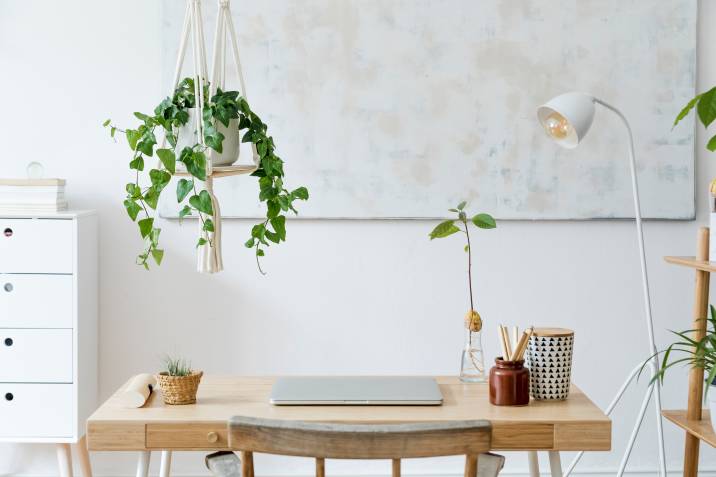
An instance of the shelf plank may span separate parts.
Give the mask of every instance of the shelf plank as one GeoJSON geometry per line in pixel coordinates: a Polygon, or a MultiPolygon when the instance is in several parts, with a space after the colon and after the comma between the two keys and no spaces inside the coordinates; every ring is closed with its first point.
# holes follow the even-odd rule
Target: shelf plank
{"type": "Polygon", "coordinates": [[[692,256],[665,256],[664,259],[668,263],[687,267],[703,271],[710,272],[716,272],[716,262],[705,261],[701,261],[692,256]]]}
{"type": "Polygon", "coordinates": [[[706,408],[702,412],[702,420],[688,420],[686,416],[687,410],[666,410],[662,411],[662,415],[667,419],[683,429],[690,434],[707,443],[716,448],[716,435],[710,421],[710,413],[706,408]]]}
{"type": "MultiPolygon", "coordinates": [[[[255,171],[258,168],[254,165],[232,165],[230,166],[217,166],[212,168],[212,177],[216,178],[223,177],[239,175],[249,174],[255,171]]],[[[191,175],[184,169],[181,169],[177,168],[175,175],[180,176],[187,176],[191,175]]]]}

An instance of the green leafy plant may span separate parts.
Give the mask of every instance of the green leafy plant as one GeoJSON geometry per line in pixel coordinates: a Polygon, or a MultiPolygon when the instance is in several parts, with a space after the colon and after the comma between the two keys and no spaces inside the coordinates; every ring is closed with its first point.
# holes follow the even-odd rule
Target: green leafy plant
{"type": "MultiPolygon", "coordinates": [[[[703,93],[695,95],[679,113],[675,119],[673,126],[674,127],[683,119],[688,116],[692,109],[696,108],[697,117],[706,129],[716,120],[716,86],[703,93]]],[[[708,142],[706,147],[710,151],[716,151],[716,134],[708,142]]]]}
{"type": "Polygon", "coordinates": [[[191,363],[182,358],[174,358],[168,355],[163,359],[164,368],[164,372],[170,376],[188,376],[192,374],[191,363]]]}
{"type": "Polygon", "coordinates": [[[480,331],[482,327],[482,321],[480,316],[475,309],[472,285],[472,270],[471,247],[469,228],[470,223],[480,229],[492,229],[496,228],[496,224],[495,220],[491,215],[484,213],[480,213],[471,217],[464,211],[467,205],[467,201],[463,201],[455,207],[448,210],[456,214],[456,218],[443,221],[436,226],[429,235],[430,239],[444,238],[460,232],[465,233],[466,243],[464,249],[468,257],[468,283],[470,303],[470,309],[465,318],[466,326],[472,331],[480,331]]]}
{"type": "Polygon", "coordinates": [[[137,112],[133,114],[141,123],[134,129],[121,129],[108,120],[103,123],[114,139],[118,131],[125,135],[132,154],[128,167],[135,172],[133,181],[125,184],[126,196],[123,204],[131,220],[137,222],[140,234],[145,242],[145,249],[137,256],[137,263],[148,270],[150,257],[160,266],[165,252],[159,246],[160,229],[155,224],[156,209],[161,195],[177,171],[177,162],[181,163],[189,174],[189,178],[181,178],[176,185],[176,200],[182,207],[179,213],[180,219],[196,213],[202,224],[202,232],[196,246],[211,244],[209,233],[214,231],[213,206],[208,192],[197,188],[197,181],[206,181],[207,148],[222,153],[225,136],[216,127],[218,121],[228,128],[236,118],[239,131],[244,131],[241,141],[253,143],[260,158],[259,166],[251,175],[259,179],[259,201],[266,203],[266,218],[252,228],[251,236],[244,246],[254,249],[259,271],[263,274],[260,261],[270,243],[277,244],[286,240],[286,212],[298,213],[294,205],[295,200],[308,200],[309,194],[305,186],[289,191],[284,184],[284,162],[276,155],[274,139],[267,134],[267,126],[251,109],[247,101],[238,92],[217,90],[209,99],[209,85],[203,85],[204,97],[208,99],[203,110],[202,120],[204,141],[177,150],[179,129],[190,121],[189,109],[196,106],[194,78],[185,78],[179,83],[172,96],[164,99],[154,110],[152,115],[137,112]],[[144,174],[147,159],[156,155],[158,159],[157,167],[144,174]],[[164,134],[168,147],[157,148],[157,132],[164,134]]]}
{"type": "MultiPolygon", "coordinates": [[[[706,381],[711,385],[716,377],[716,308],[711,304],[710,315],[706,319],[707,328],[703,337],[699,339],[693,339],[697,334],[697,330],[689,330],[678,332],[670,330],[678,339],[664,350],[657,353],[649,358],[642,367],[640,374],[653,358],[662,355],[661,364],[656,375],[652,377],[652,382],[658,379],[663,383],[666,371],[674,366],[680,364],[704,370],[707,376],[706,381]],[[673,353],[681,355],[678,359],[674,359],[673,353]]],[[[708,391],[708,386],[705,387],[705,395],[708,391]]]]}

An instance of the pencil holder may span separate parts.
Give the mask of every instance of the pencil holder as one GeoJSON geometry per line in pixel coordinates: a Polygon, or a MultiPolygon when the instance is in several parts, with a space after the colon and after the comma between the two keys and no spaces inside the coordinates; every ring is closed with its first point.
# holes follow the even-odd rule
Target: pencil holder
{"type": "Polygon", "coordinates": [[[500,358],[495,358],[495,365],[491,368],[489,376],[489,392],[491,404],[499,406],[522,406],[529,404],[529,372],[524,366],[524,361],[505,361],[500,358]]]}
{"type": "Polygon", "coordinates": [[[568,398],[571,382],[571,376],[574,334],[573,330],[558,328],[536,328],[528,344],[525,358],[530,371],[530,394],[534,400],[564,400],[568,398]]]}

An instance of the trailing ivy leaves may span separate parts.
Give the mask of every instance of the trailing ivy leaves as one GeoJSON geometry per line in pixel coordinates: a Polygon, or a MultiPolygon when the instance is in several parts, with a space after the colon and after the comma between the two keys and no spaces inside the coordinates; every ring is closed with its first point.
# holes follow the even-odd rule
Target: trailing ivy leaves
{"type": "Polygon", "coordinates": [[[189,204],[195,209],[208,215],[213,215],[213,208],[211,198],[209,194],[206,190],[202,190],[198,195],[194,195],[189,198],[189,204]]]}
{"type": "Polygon", "coordinates": [[[192,191],[194,187],[194,182],[183,178],[178,181],[177,186],[176,192],[177,198],[177,202],[179,203],[183,202],[187,195],[192,191]]]}
{"type": "Polygon", "coordinates": [[[174,152],[170,149],[157,149],[156,153],[160,160],[163,165],[170,174],[175,174],[176,170],[176,158],[174,152]]]}
{"type": "MultiPolygon", "coordinates": [[[[158,248],[159,229],[154,227],[154,214],[163,191],[177,171],[177,161],[182,164],[191,177],[179,179],[176,189],[176,200],[182,207],[178,215],[181,219],[196,212],[202,223],[202,234],[196,246],[211,245],[210,233],[214,232],[216,225],[213,219],[213,205],[208,191],[197,191],[196,180],[206,181],[207,147],[222,153],[225,135],[216,128],[219,123],[230,129],[238,125],[239,132],[243,132],[242,143],[252,142],[259,157],[259,166],[252,175],[259,179],[259,200],[266,203],[266,219],[252,228],[252,236],[244,245],[254,249],[259,270],[264,273],[257,258],[265,256],[264,247],[286,240],[286,212],[298,213],[293,203],[297,200],[308,200],[309,193],[305,186],[289,191],[284,185],[284,163],[276,154],[274,140],[267,133],[267,126],[250,108],[248,103],[238,92],[218,90],[204,106],[202,120],[204,134],[203,143],[185,147],[177,152],[178,132],[189,120],[189,109],[197,106],[193,78],[185,78],[177,86],[172,96],[164,99],[154,108],[153,115],[137,112],[133,114],[140,123],[135,129],[120,129],[108,119],[101,124],[109,129],[111,138],[118,131],[124,134],[133,153],[129,165],[130,170],[135,170],[135,181],[127,185],[124,206],[131,220],[137,222],[146,248],[137,258],[137,263],[147,268],[150,256],[158,265],[163,261],[164,251],[158,248]],[[150,186],[143,186],[140,181],[147,157],[152,157],[156,152],[160,165],[148,172],[150,186]],[[157,148],[156,129],[161,131],[170,147],[157,148]]],[[[209,99],[209,84],[202,84],[204,97],[209,99]]]]}

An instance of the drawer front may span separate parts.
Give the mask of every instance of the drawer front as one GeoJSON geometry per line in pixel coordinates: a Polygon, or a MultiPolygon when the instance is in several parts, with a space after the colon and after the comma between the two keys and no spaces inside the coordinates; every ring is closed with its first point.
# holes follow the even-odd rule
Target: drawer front
{"type": "Polygon", "coordinates": [[[0,219],[0,272],[5,273],[73,273],[73,245],[74,221],[61,219],[0,219]]]}
{"type": "Polygon", "coordinates": [[[31,383],[72,383],[73,338],[71,329],[46,330],[42,329],[0,329],[0,382],[31,383]]]}
{"type": "Polygon", "coordinates": [[[0,274],[0,328],[73,328],[73,275],[4,274],[0,274]]]}
{"type": "Polygon", "coordinates": [[[146,429],[146,447],[150,449],[164,449],[169,448],[189,450],[201,450],[224,449],[228,448],[228,435],[226,423],[209,424],[199,423],[186,423],[184,424],[147,424],[146,429]]]}
{"type": "Polygon", "coordinates": [[[75,415],[72,384],[14,384],[0,383],[0,437],[72,437],[74,430],[75,415]]]}

